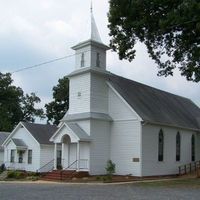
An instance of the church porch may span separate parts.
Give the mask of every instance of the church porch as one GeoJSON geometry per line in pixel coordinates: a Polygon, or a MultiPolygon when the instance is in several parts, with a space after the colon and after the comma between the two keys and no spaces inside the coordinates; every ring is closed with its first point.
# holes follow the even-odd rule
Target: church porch
{"type": "Polygon", "coordinates": [[[75,123],[70,123],[68,124],[64,123],[58,130],[52,138],[51,138],[54,143],[54,170],[61,169],[66,170],[85,171],[89,171],[89,158],[90,140],[88,135],[75,123]]]}

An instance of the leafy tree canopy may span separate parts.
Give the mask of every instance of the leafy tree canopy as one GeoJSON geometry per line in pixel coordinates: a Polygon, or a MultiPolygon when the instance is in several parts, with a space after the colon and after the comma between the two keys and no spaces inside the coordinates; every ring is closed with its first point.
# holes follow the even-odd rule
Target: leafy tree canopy
{"type": "Polygon", "coordinates": [[[173,70],[177,67],[180,71],[182,76],[185,76],[188,81],[200,82],[200,0],[120,0],[110,0],[110,8],[108,16],[109,20],[109,25],[111,40],[111,46],[114,51],[118,52],[120,59],[127,59],[131,61],[135,58],[136,52],[135,45],[137,41],[143,42],[147,47],[150,57],[157,63],[159,70],[158,75],[165,75],[163,76],[173,75],[173,70]]]}
{"type": "Polygon", "coordinates": [[[24,95],[24,93],[22,89],[13,85],[13,81],[11,77],[11,74],[8,73],[4,74],[0,72],[0,131],[10,131],[21,121],[34,122],[36,117],[42,118],[44,117],[42,109],[37,109],[35,108],[35,104],[40,102],[40,99],[33,93],[24,95]]]}
{"type": "Polygon", "coordinates": [[[69,107],[69,81],[67,77],[63,77],[63,78],[58,80],[58,82],[57,86],[54,86],[53,89],[53,101],[45,105],[46,109],[46,114],[48,119],[47,121],[48,123],[52,123],[58,125],[60,120],[61,120],[67,111],[69,107]]]}

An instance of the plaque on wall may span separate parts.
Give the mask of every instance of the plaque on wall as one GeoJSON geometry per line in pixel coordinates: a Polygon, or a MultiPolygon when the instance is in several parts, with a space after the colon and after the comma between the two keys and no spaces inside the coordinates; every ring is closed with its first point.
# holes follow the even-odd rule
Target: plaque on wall
{"type": "Polygon", "coordinates": [[[139,158],[133,158],[133,162],[139,162],[139,158]]]}

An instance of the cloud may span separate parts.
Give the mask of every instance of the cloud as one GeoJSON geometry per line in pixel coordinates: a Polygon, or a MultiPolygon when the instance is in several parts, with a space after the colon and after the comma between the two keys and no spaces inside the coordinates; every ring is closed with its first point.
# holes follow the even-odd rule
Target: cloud
{"type": "MultiPolygon", "coordinates": [[[[16,1],[10,0],[5,1],[1,1],[0,14],[0,39],[1,43],[0,48],[0,71],[6,72],[10,71],[14,71],[20,68],[33,65],[42,62],[75,53],[70,47],[85,39],[88,31],[87,25],[90,15],[90,0],[38,0],[20,0],[16,1]]],[[[166,78],[162,77],[156,77],[157,69],[153,61],[149,58],[144,45],[138,43],[136,47],[137,51],[136,59],[130,63],[127,61],[120,61],[116,53],[109,51],[107,60],[108,70],[120,75],[164,90],[191,98],[200,106],[200,84],[191,83],[187,81],[176,72],[174,76],[166,78]]],[[[74,69],[74,57],[54,63],[37,68],[13,74],[14,83],[18,86],[22,87],[26,93],[35,92],[42,100],[41,106],[52,99],[52,87],[56,85],[58,80],[69,73],[74,69]]],[[[109,40],[107,24],[108,24],[107,15],[109,5],[107,0],[93,0],[94,13],[98,28],[103,41],[108,44],[109,40]]]]}

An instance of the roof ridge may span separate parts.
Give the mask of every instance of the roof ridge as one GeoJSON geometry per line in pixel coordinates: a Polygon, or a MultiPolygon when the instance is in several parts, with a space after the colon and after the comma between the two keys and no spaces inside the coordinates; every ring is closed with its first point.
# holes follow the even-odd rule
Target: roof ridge
{"type": "Polygon", "coordinates": [[[57,128],[57,125],[53,124],[54,125],[50,124],[43,124],[31,122],[22,122],[20,123],[27,124],[35,125],[44,126],[56,126],[57,128]]]}

